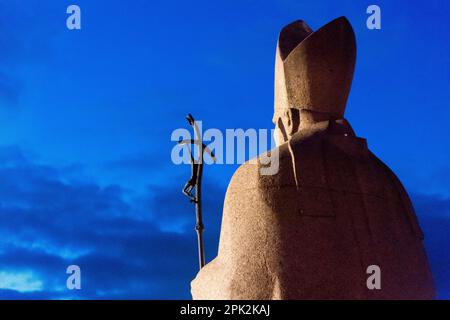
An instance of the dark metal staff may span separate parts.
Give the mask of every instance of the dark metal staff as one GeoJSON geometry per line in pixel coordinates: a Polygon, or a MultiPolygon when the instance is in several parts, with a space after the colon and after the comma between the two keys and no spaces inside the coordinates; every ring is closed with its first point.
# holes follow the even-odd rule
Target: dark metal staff
{"type": "Polygon", "coordinates": [[[201,186],[203,170],[203,157],[205,150],[215,162],[216,158],[211,150],[203,144],[199,129],[192,115],[188,113],[187,119],[188,123],[193,127],[194,131],[195,139],[180,140],[178,143],[187,145],[190,155],[192,172],[191,177],[185,185],[182,192],[189,198],[191,203],[195,203],[196,215],[196,224],[195,229],[197,233],[198,244],[199,266],[200,270],[205,264],[204,250],[203,243],[203,234],[204,226],[202,220],[201,191],[201,186]],[[198,147],[198,159],[194,160],[194,154],[189,146],[198,147]]]}

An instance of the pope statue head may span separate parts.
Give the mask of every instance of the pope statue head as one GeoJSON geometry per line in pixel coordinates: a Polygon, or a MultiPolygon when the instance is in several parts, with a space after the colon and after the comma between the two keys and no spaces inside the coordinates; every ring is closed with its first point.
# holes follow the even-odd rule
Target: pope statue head
{"type": "Polygon", "coordinates": [[[296,21],[284,27],[280,33],[276,52],[275,71],[274,113],[273,120],[276,127],[275,132],[275,140],[278,146],[287,141],[298,131],[309,128],[319,121],[343,119],[346,104],[352,81],[356,56],[355,36],[352,28],[346,17],[340,17],[327,24],[315,32],[302,20],[296,21]]]}

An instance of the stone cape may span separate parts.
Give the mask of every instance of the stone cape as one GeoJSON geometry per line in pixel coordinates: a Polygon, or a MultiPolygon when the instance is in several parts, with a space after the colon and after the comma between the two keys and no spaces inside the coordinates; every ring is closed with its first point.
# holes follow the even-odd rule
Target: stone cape
{"type": "Polygon", "coordinates": [[[280,157],[280,173],[273,176],[259,176],[259,164],[245,164],[239,168],[232,178],[226,195],[218,256],[202,270],[192,284],[193,298],[198,299],[399,299],[407,298],[416,299],[432,298],[435,294],[422,243],[423,237],[407,194],[394,174],[368,150],[364,139],[334,132],[341,130],[339,124],[330,126],[328,122],[315,131],[301,132],[288,143],[279,147],[280,157]],[[368,290],[366,286],[366,268],[371,265],[379,265],[382,271],[382,290],[368,290]]]}
{"type": "Polygon", "coordinates": [[[423,236],[408,194],[395,174],[369,150],[365,139],[357,136],[343,115],[352,77],[355,58],[355,44],[352,28],[344,17],[331,22],[314,33],[302,21],[286,26],[280,35],[276,64],[274,123],[280,128],[279,118],[295,119],[295,108],[299,109],[300,121],[299,129],[282,131],[284,140],[274,151],[279,154],[279,171],[273,175],[261,175],[262,162],[242,164],[234,174],[228,187],[225,198],[218,255],[199,272],[190,285],[193,299],[433,299],[435,295],[433,280],[423,246],[423,236]],[[367,287],[367,268],[373,265],[379,266],[381,273],[381,290],[372,290],[367,287]],[[290,47],[288,51],[279,45],[284,42],[290,47]]]}

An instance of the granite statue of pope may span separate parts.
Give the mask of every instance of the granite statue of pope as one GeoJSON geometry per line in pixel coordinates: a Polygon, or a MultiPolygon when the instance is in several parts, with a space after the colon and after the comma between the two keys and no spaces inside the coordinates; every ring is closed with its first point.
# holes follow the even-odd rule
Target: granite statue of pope
{"type": "MultiPolygon", "coordinates": [[[[356,56],[355,35],[346,17],[340,17],[313,32],[304,21],[296,21],[284,27],[280,33],[276,52],[275,71],[275,95],[273,120],[276,130],[277,153],[279,157],[279,171],[272,175],[261,175],[261,161],[243,164],[235,173],[226,191],[218,255],[200,271],[191,284],[193,299],[433,299],[435,294],[432,277],[423,245],[423,236],[408,194],[395,174],[369,150],[365,139],[357,136],[344,116],[344,112],[352,81],[356,56]],[[371,287],[368,270],[373,270],[374,266],[379,270],[377,288],[371,287]]],[[[383,121],[381,117],[367,121],[383,121]]]]}

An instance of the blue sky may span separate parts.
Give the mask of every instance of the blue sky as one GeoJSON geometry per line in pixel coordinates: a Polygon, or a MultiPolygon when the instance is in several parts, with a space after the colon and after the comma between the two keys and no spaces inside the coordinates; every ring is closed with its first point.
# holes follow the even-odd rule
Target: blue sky
{"type": "MultiPolygon", "coordinates": [[[[185,115],[190,112],[203,121],[205,128],[272,128],[273,76],[275,45],[280,28],[293,20],[304,19],[314,30],[333,19],[344,14],[355,28],[358,49],[355,76],[346,114],[358,135],[367,138],[370,148],[396,172],[410,193],[426,236],[426,246],[440,298],[450,299],[450,186],[450,93],[449,89],[450,26],[448,1],[301,1],[148,1],[140,0],[12,1],[0,0],[0,238],[0,298],[164,298],[190,298],[189,284],[197,269],[193,210],[179,191],[191,172],[187,166],[174,166],[170,159],[172,130],[186,126],[185,115]],[[66,28],[66,7],[71,4],[80,5],[82,12],[82,30],[71,31],[66,28]],[[66,290],[66,266],[78,264],[82,271],[82,291],[66,290]],[[380,5],[382,14],[382,30],[366,29],[366,7],[371,4],[380,5]]],[[[205,169],[205,215],[207,260],[216,254],[224,192],[236,165],[215,165],[205,169]]]]}

